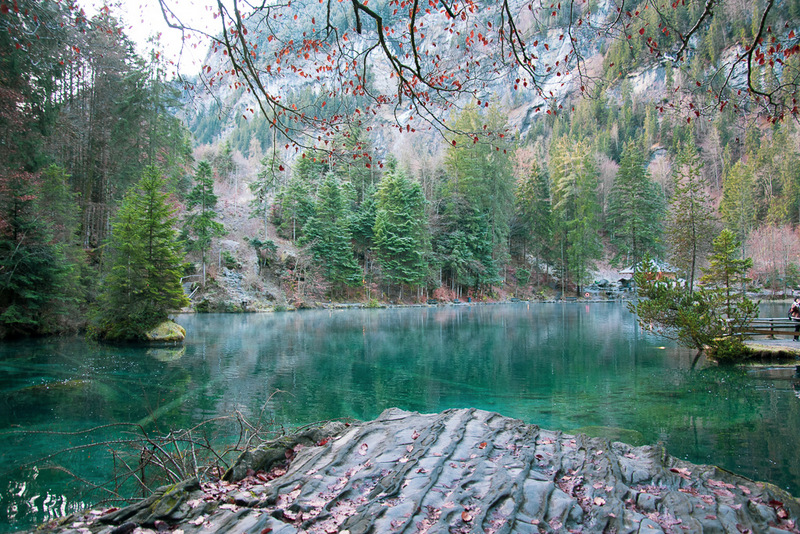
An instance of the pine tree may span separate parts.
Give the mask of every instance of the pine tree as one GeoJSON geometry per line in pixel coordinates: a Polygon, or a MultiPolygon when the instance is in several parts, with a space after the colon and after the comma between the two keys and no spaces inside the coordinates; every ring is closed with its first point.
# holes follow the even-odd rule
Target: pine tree
{"type": "Polygon", "coordinates": [[[274,205],[273,218],[280,234],[295,242],[302,237],[306,223],[314,212],[314,201],[311,195],[311,189],[296,175],[277,193],[274,205]]]}
{"type": "Polygon", "coordinates": [[[602,251],[600,245],[598,234],[597,216],[599,208],[596,196],[597,176],[588,146],[584,143],[565,139],[551,145],[550,174],[553,185],[553,209],[555,224],[556,255],[561,268],[562,284],[562,291],[566,291],[566,284],[571,278],[577,285],[579,290],[582,283],[586,280],[595,260],[599,258],[602,251]]]}
{"type": "Polygon", "coordinates": [[[226,232],[223,225],[216,220],[217,214],[214,210],[218,199],[213,190],[214,182],[210,164],[206,161],[201,161],[198,165],[195,179],[197,183],[189,193],[186,200],[187,209],[191,211],[186,215],[185,228],[196,239],[189,241],[187,249],[201,252],[202,274],[202,281],[204,287],[206,283],[206,254],[214,238],[223,236],[226,232]]]}
{"type": "Polygon", "coordinates": [[[107,274],[94,314],[91,335],[111,340],[139,340],[146,331],[167,319],[171,312],[189,304],[180,282],[183,268],[183,256],[176,232],[176,210],[164,188],[165,181],[156,167],[147,167],[137,185],[127,192],[114,220],[110,245],[112,256],[111,271],[107,274]]]}
{"type": "Polygon", "coordinates": [[[751,258],[740,259],[741,253],[741,245],[733,232],[724,228],[714,241],[709,268],[704,270],[704,274],[701,280],[716,291],[720,303],[718,307],[722,315],[730,319],[742,320],[742,316],[751,317],[757,316],[757,305],[751,301],[746,295],[747,272],[752,268],[753,262],[751,258]]]}
{"type": "Polygon", "coordinates": [[[64,253],[64,245],[53,240],[52,226],[38,205],[41,189],[34,176],[24,172],[12,172],[0,176],[0,337],[51,333],[59,329],[59,316],[67,311],[66,306],[76,300],[75,265],[70,262],[64,253]]]}
{"type": "Polygon", "coordinates": [[[446,165],[449,173],[448,192],[468,200],[480,213],[484,214],[491,230],[489,237],[493,260],[502,264],[506,258],[509,231],[514,202],[514,180],[512,168],[512,158],[513,152],[506,134],[506,118],[493,106],[485,115],[476,107],[468,106],[454,122],[453,129],[461,133],[455,137],[452,145],[447,148],[446,165]],[[486,140],[487,131],[492,135],[490,142],[486,140]]]}
{"type": "Polygon", "coordinates": [[[646,256],[657,257],[660,249],[660,233],[664,208],[664,203],[656,185],[652,182],[646,169],[642,151],[636,143],[627,143],[624,148],[620,168],[610,194],[608,223],[611,230],[611,242],[617,246],[616,262],[621,261],[635,266],[646,256]]]}
{"type": "Polygon", "coordinates": [[[516,204],[517,218],[522,227],[522,231],[526,242],[530,247],[530,252],[534,255],[535,267],[538,272],[540,263],[548,260],[552,247],[553,231],[552,208],[548,175],[538,165],[534,165],[529,174],[519,185],[516,191],[516,204]]]}
{"type": "Polygon", "coordinates": [[[670,261],[676,267],[687,273],[689,293],[693,291],[699,261],[707,255],[711,248],[712,237],[716,232],[716,222],[713,209],[709,202],[709,197],[701,182],[701,170],[703,165],[695,146],[691,144],[682,148],[675,163],[674,179],[674,188],[666,224],[666,233],[670,249],[670,261]]]}
{"type": "Polygon", "coordinates": [[[424,280],[427,273],[427,263],[425,257],[427,246],[427,239],[425,221],[425,201],[420,184],[410,180],[401,169],[393,169],[385,174],[379,186],[375,220],[374,237],[377,258],[384,278],[390,283],[400,285],[400,299],[404,285],[419,286],[424,280]]]}
{"type": "Polygon", "coordinates": [[[308,220],[306,234],[300,244],[308,244],[316,261],[321,263],[326,278],[331,285],[331,293],[338,294],[344,286],[355,287],[361,282],[361,273],[352,249],[352,239],[347,212],[347,205],[342,186],[338,179],[330,172],[321,185],[313,217],[308,220]]]}
{"type": "Polygon", "coordinates": [[[755,190],[752,172],[744,162],[738,161],[723,178],[723,194],[719,210],[727,228],[733,231],[739,241],[746,242],[747,237],[756,226],[755,190]]]}
{"type": "Polygon", "coordinates": [[[276,151],[272,150],[271,154],[261,160],[261,170],[259,171],[255,180],[248,185],[254,197],[250,202],[251,211],[250,218],[261,218],[263,222],[264,234],[264,241],[268,240],[268,222],[271,200],[271,196],[281,182],[285,171],[284,164],[276,151]]]}

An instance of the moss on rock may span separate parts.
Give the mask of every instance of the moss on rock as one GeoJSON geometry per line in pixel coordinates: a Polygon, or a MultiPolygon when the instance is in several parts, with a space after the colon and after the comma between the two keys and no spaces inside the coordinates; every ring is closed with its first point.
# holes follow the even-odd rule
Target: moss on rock
{"type": "Polygon", "coordinates": [[[186,333],[184,328],[171,320],[168,320],[161,323],[155,327],[145,332],[144,336],[147,341],[158,342],[183,342],[185,338],[186,333]]]}

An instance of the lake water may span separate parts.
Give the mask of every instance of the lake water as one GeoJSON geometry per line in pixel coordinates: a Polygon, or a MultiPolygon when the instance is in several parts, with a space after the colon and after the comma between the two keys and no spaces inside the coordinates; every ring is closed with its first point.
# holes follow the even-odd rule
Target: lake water
{"type": "MultiPolygon", "coordinates": [[[[429,413],[457,407],[475,407],[494,411],[551,429],[584,431],[640,444],[664,442],[670,454],[698,463],[712,463],[754,479],[769,481],[800,495],[800,400],[797,396],[800,382],[791,371],[710,368],[691,370],[693,353],[641,331],[623,303],[516,304],[502,305],[230,315],[186,315],[177,319],[187,329],[187,341],[182,349],[148,349],[90,344],[76,338],[0,343],[0,533],[22,529],[103,498],[101,493],[86,493],[65,469],[94,484],[108,480],[111,472],[106,447],[83,447],[90,442],[127,440],[132,429],[115,426],[75,433],[113,423],[138,422],[150,433],[165,433],[171,428],[188,428],[209,418],[240,412],[245,418],[290,426],[333,418],[373,419],[389,406],[429,413]],[[66,448],[73,451],[48,457],[66,448]]],[[[783,316],[784,304],[761,307],[763,316],[783,316]]]]}

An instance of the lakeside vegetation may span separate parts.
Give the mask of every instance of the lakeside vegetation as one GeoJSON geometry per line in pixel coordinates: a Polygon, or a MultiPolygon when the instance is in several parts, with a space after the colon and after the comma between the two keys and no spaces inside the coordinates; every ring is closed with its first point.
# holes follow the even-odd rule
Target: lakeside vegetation
{"type": "MultiPolygon", "coordinates": [[[[794,120],[776,120],[730,106],[688,119],[672,98],[690,80],[687,73],[713,67],[725,51],[754,36],[756,13],[740,9],[725,27],[715,17],[684,70],[651,64],[644,49],[624,40],[609,41],[601,59],[608,85],[597,85],[591,98],[567,98],[521,127],[509,126],[524,97],[505,94],[441,114],[442,129],[435,134],[416,132],[388,141],[386,122],[356,122],[316,147],[290,147],[280,135],[265,135],[268,122],[234,120],[214,106],[190,113],[175,84],[165,79],[163,58],[138,58],[118,22],[107,9],[88,19],[76,4],[24,2],[1,16],[0,48],[3,140],[0,157],[0,336],[48,334],[85,329],[91,317],[94,332],[125,332],[122,337],[138,337],[152,322],[187,304],[178,283],[189,280],[196,309],[216,309],[208,296],[234,272],[243,299],[261,299],[278,307],[318,300],[419,301],[578,294],[597,277],[598,267],[628,267],[653,257],[671,263],[692,289],[710,263],[714,239],[725,229],[741,244],[735,254],[753,259],[747,273],[753,285],[781,292],[800,284],[800,133],[794,120]],[[141,237],[127,221],[143,216],[165,232],[160,242],[170,247],[141,254],[133,249],[141,237]],[[664,83],[643,94],[627,74],[646,68],[663,69],[664,83]],[[136,204],[137,188],[150,179],[162,206],[157,210],[136,204]],[[169,279],[132,276],[136,261],[143,272],[169,279]],[[164,302],[151,310],[149,294],[164,302]],[[33,17],[40,22],[30,40],[33,17]]],[[[302,108],[329,118],[335,116],[302,90],[293,96],[302,108]]],[[[788,2],[770,14],[787,23],[795,20],[796,3],[788,2]]],[[[674,12],[691,20],[696,3],[674,12]]],[[[669,48],[667,35],[650,36],[669,48]]]]}

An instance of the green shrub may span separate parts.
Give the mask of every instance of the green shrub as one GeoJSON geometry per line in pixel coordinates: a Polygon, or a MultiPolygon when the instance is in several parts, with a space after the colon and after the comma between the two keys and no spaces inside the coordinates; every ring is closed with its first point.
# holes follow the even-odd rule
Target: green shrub
{"type": "Polygon", "coordinates": [[[241,264],[231,252],[227,251],[223,251],[221,255],[222,263],[223,261],[224,266],[230,270],[236,270],[241,268],[242,266],[241,264]]]}
{"type": "Polygon", "coordinates": [[[747,360],[753,356],[753,351],[743,343],[741,339],[733,337],[715,338],[709,350],[709,357],[721,364],[735,364],[747,360]]]}

